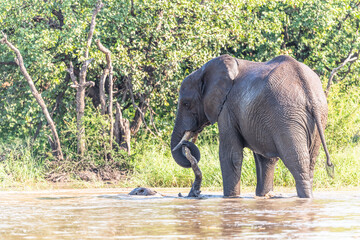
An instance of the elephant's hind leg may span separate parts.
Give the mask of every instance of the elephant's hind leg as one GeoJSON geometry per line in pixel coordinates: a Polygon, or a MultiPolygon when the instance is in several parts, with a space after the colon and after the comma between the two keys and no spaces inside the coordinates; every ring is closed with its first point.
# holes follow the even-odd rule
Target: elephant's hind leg
{"type": "Polygon", "coordinates": [[[284,164],[289,170],[293,176],[295,180],[298,197],[303,198],[312,198],[312,184],[310,170],[310,156],[308,144],[308,140],[306,128],[301,125],[294,125],[294,122],[297,123],[295,117],[291,118],[290,119],[291,115],[287,120],[282,122],[283,126],[282,130],[277,133],[274,140],[276,143],[276,147],[280,157],[284,164]]]}
{"type": "Polygon", "coordinates": [[[293,176],[295,180],[298,197],[303,198],[312,198],[312,180],[310,174],[310,158],[309,153],[308,151],[304,152],[285,156],[286,157],[282,157],[282,159],[285,165],[289,170],[293,176]]]}
{"type": "Polygon", "coordinates": [[[264,196],[268,193],[273,190],[273,186],[274,172],[276,164],[278,160],[278,158],[266,158],[258,154],[254,153],[254,157],[256,165],[257,180],[256,195],[257,196],[264,196]]]}

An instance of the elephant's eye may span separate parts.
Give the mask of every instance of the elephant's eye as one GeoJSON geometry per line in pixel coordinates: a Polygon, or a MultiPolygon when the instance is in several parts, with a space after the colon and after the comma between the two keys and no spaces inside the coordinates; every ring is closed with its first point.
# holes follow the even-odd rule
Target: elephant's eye
{"type": "Polygon", "coordinates": [[[187,108],[191,107],[190,106],[190,103],[186,102],[184,102],[183,105],[187,108]]]}

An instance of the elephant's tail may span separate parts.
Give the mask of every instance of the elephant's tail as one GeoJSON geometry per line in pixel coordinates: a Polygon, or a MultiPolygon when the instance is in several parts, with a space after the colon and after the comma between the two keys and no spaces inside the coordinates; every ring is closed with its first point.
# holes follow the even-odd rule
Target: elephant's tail
{"type": "Polygon", "coordinates": [[[324,131],[322,127],[321,121],[321,117],[318,111],[315,110],[317,109],[313,109],[313,114],[315,118],[315,120],[319,133],[322,144],[325,152],[327,161],[326,162],[326,166],[327,174],[332,178],[334,178],[334,166],[330,159],[330,155],[328,150],[327,147],[324,134],[324,131]]]}

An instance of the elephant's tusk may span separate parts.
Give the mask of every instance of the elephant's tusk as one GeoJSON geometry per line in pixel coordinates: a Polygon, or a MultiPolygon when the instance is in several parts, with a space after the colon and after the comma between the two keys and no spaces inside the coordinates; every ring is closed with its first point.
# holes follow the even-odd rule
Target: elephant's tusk
{"type": "Polygon", "coordinates": [[[185,141],[187,141],[192,138],[193,134],[191,131],[186,131],[184,135],[180,141],[172,150],[172,151],[176,151],[177,150],[182,146],[185,141]]]}

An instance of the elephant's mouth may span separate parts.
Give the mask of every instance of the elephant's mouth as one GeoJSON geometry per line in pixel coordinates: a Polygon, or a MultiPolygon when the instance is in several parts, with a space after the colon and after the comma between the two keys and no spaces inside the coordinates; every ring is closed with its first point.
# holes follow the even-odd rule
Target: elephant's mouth
{"type": "MultiPolygon", "coordinates": [[[[204,124],[199,127],[201,128],[199,128],[195,131],[194,132],[194,133],[196,137],[196,139],[197,139],[198,134],[202,132],[205,127],[210,125],[210,122],[205,122],[204,124]]],[[[194,141],[193,142],[194,144],[196,140],[194,141]]]]}

